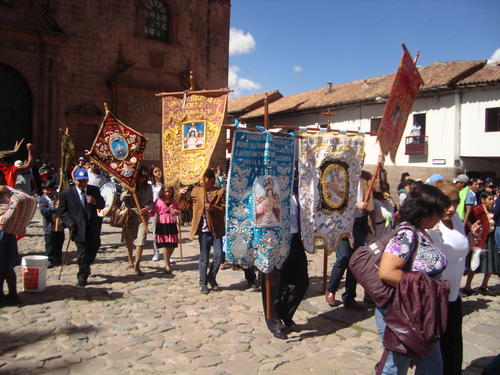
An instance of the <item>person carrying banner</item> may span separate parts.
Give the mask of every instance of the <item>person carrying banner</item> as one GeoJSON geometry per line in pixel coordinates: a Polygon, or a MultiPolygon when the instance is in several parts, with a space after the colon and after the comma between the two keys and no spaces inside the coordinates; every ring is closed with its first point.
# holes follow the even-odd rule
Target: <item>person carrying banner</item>
{"type": "Polygon", "coordinates": [[[90,266],[95,259],[100,242],[99,233],[99,218],[97,214],[97,209],[104,209],[105,202],[98,188],[88,184],[88,174],[85,169],[79,168],[74,171],[74,179],[75,185],[68,189],[62,191],[60,198],[60,204],[56,212],[61,218],[65,226],[69,228],[72,238],[76,244],[77,248],[77,257],[79,268],[77,275],[77,286],[83,287],[87,285],[87,280],[91,272],[90,266]]]}
{"type": "Polygon", "coordinates": [[[55,186],[49,182],[47,182],[42,187],[43,194],[40,198],[39,203],[39,208],[43,218],[43,228],[44,234],[46,255],[48,256],[49,263],[48,268],[52,268],[61,265],[62,257],[62,249],[65,237],[63,227],[56,228],[55,222],[56,220],[56,205],[55,186]]]}
{"type": "Polygon", "coordinates": [[[153,204],[153,193],[152,188],[148,181],[149,172],[147,167],[141,166],[137,175],[136,192],[141,210],[138,209],[130,191],[126,190],[123,191],[120,198],[124,205],[129,208],[131,213],[126,226],[122,230],[122,240],[126,243],[128,254],[129,268],[134,268],[135,273],[139,276],[143,274],[140,268],[140,265],[143,249],[147,239],[147,215],[151,209],[153,204]],[[135,246],[135,262],[132,261],[132,256],[135,246]],[[140,220],[142,215],[145,220],[140,220]]]}
{"type": "Polygon", "coordinates": [[[336,306],[335,294],[340,284],[341,279],[345,271],[347,270],[345,285],[345,291],[342,295],[342,299],[345,307],[359,310],[362,307],[355,301],[356,293],[356,279],[348,268],[349,261],[352,254],[357,248],[364,245],[369,231],[368,216],[374,209],[374,204],[371,195],[367,204],[364,200],[365,193],[368,188],[368,182],[370,175],[367,171],[362,171],[360,181],[359,181],[354,223],[352,233],[354,240],[354,247],[351,246],[347,237],[341,240],[336,250],[336,261],[332,267],[330,279],[328,283],[325,299],[330,306],[336,306]]]}
{"type": "Polygon", "coordinates": [[[179,192],[179,204],[183,210],[193,210],[193,215],[190,234],[191,240],[197,234],[200,247],[199,270],[199,286],[201,294],[208,294],[207,282],[211,285],[213,292],[220,289],[216,281],[216,276],[224,257],[222,242],[222,238],[225,234],[225,190],[221,188],[215,188],[215,174],[213,170],[207,168],[200,182],[200,186],[194,187],[189,198],[186,195],[188,187],[182,188],[179,192]],[[213,261],[208,271],[209,256],[210,249],[213,245],[214,251],[213,261]]]}
{"type": "MultiPolygon", "coordinates": [[[[290,251],[283,265],[279,270],[275,268],[271,273],[271,287],[270,292],[271,296],[270,319],[266,319],[266,323],[269,330],[276,338],[283,339],[287,339],[287,331],[292,331],[296,332],[300,331],[300,327],[293,321],[293,316],[301,302],[309,286],[308,265],[304,247],[302,243],[299,222],[299,208],[296,194],[293,194],[291,201],[291,213],[290,222],[291,238],[290,251]]],[[[267,316],[266,311],[266,288],[262,287],[262,298],[265,318],[267,316]]]]}

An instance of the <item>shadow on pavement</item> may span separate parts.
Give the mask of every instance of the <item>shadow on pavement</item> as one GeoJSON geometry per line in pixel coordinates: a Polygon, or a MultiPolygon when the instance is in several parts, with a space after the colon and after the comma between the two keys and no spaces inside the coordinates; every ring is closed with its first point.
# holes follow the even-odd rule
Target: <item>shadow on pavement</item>
{"type": "Polygon", "coordinates": [[[483,298],[471,299],[463,299],[462,302],[462,315],[465,316],[470,314],[476,311],[477,311],[489,308],[489,304],[493,302],[493,299],[487,299],[487,297],[481,297],[483,298]]]}
{"type": "Polygon", "coordinates": [[[359,321],[366,320],[374,314],[373,308],[360,310],[355,310],[342,307],[338,307],[331,310],[308,319],[307,323],[300,326],[303,331],[306,331],[299,334],[300,339],[304,339],[317,336],[321,336],[330,334],[342,329],[349,327],[359,321]]]}
{"type": "MultiPolygon", "coordinates": [[[[98,330],[94,327],[89,325],[79,327],[69,324],[67,326],[45,331],[40,330],[34,331],[36,332],[24,331],[19,334],[13,334],[0,332],[0,340],[2,351],[3,353],[16,352],[24,346],[39,342],[48,339],[50,340],[60,335],[66,335],[71,339],[87,342],[88,338],[88,334],[98,330]]],[[[22,364],[16,365],[16,361],[6,365],[5,361],[0,361],[0,374],[25,373],[36,369],[32,368],[26,369],[22,364]]],[[[40,358],[41,361],[48,361],[52,359],[62,357],[62,355],[57,354],[55,355],[51,355],[46,358],[40,358]]]]}
{"type": "MultiPolygon", "coordinates": [[[[486,368],[495,358],[499,358],[496,363],[497,369],[496,368],[494,372],[487,373],[489,374],[500,374],[496,370],[500,370],[500,360],[499,356],[488,356],[486,357],[480,357],[474,360],[463,370],[462,375],[476,375],[480,373],[482,374],[482,370],[486,368]]],[[[493,368],[493,363],[492,366],[493,368]]]]}
{"type": "Polygon", "coordinates": [[[90,285],[84,288],[66,284],[63,285],[56,285],[48,286],[44,292],[38,293],[34,293],[20,292],[19,294],[23,305],[31,305],[47,303],[67,299],[95,301],[111,301],[119,298],[123,298],[123,292],[109,292],[110,288],[95,288],[90,285]]]}

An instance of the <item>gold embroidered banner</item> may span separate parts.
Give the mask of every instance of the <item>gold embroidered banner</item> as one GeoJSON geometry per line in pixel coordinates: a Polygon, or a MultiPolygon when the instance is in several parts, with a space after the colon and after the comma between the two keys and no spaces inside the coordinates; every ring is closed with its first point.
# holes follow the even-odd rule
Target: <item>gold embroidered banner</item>
{"type": "Polygon", "coordinates": [[[357,198],[359,180],[364,159],[364,137],[360,135],[348,135],[329,133],[319,133],[313,134],[301,132],[300,137],[298,171],[299,169],[299,201],[301,212],[301,231],[304,248],[310,252],[315,251],[316,244],[326,248],[329,254],[336,250],[340,240],[347,238],[353,243],[352,233],[355,205],[357,198]]]}
{"type": "Polygon", "coordinates": [[[170,186],[178,182],[187,185],[199,182],[208,165],[219,136],[226,112],[227,104],[227,91],[220,94],[205,95],[201,94],[187,94],[183,96],[162,96],[163,127],[162,136],[162,153],[165,185],[170,186]]]}

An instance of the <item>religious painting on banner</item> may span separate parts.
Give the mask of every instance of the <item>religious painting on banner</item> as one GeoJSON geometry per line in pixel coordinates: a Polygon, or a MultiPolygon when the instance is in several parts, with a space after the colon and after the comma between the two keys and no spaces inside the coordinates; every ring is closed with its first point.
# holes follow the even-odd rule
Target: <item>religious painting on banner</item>
{"type": "Polygon", "coordinates": [[[383,116],[379,127],[377,139],[380,145],[381,150],[384,155],[390,154],[391,160],[395,162],[397,152],[409,114],[423,81],[408,51],[404,47],[404,51],[399,65],[398,70],[393,80],[390,93],[385,107],[383,116]]]}
{"type": "Polygon", "coordinates": [[[340,240],[347,237],[353,246],[352,229],[354,218],[354,211],[358,193],[358,186],[364,158],[364,137],[360,135],[351,135],[327,133],[314,133],[300,133],[299,158],[299,201],[301,216],[301,230],[304,247],[309,252],[315,252],[315,244],[326,248],[329,253],[335,251],[340,240]]]}
{"type": "Polygon", "coordinates": [[[147,140],[143,135],[123,123],[108,111],[107,111],[103,121],[89,153],[90,158],[94,161],[106,172],[113,176],[130,191],[134,191],[139,166],[142,161],[147,140]]]}
{"type": "Polygon", "coordinates": [[[295,141],[293,137],[276,136],[266,131],[260,133],[237,129],[234,136],[231,164],[229,172],[226,205],[226,255],[230,260],[239,261],[245,268],[254,265],[261,271],[265,273],[271,272],[275,267],[280,268],[288,255],[291,240],[290,229],[290,203],[293,184],[295,141]]]}
{"type": "Polygon", "coordinates": [[[199,182],[208,165],[219,136],[226,112],[227,102],[227,90],[220,93],[207,95],[197,94],[187,94],[183,96],[175,95],[171,96],[167,95],[162,97],[163,130],[162,135],[162,153],[165,184],[171,186],[178,182],[185,185],[193,184],[199,182]]]}

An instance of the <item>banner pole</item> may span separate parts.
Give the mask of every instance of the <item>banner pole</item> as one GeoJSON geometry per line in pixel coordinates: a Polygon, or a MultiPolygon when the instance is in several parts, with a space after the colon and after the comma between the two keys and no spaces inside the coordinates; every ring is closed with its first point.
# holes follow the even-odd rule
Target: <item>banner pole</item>
{"type": "Polygon", "coordinates": [[[184,261],[183,256],[182,239],[182,235],[181,233],[182,231],[182,227],[179,222],[177,222],[178,232],[179,247],[180,253],[180,260],[183,261],[184,261]]]}
{"type": "Polygon", "coordinates": [[[328,258],[328,254],[326,246],[324,246],[323,251],[324,251],[323,258],[323,274],[322,293],[325,294],[326,294],[327,284],[327,276],[328,258]]]}
{"type": "Polygon", "coordinates": [[[71,240],[71,239],[73,232],[72,228],[70,228],[68,242],[65,250],[63,254],[60,270],[58,277],[58,281],[59,279],[60,281],[64,265],[66,261],[67,254],[71,240]]]}
{"type": "MultiPolygon", "coordinates": [[[[139,212],[140,211],[141,211],[142,208],[141,208],[139,200],[136,191],[133,191],[132,194],[134,201],[139,212]]],[[[147,233],[149,232],[147,220],[144,217],[144,216],[139,213],[139,216],[142,223],[144,224],[146,232],[147,233]]]]}
{"type": "MultiPolygon", "coordinates": [[[[65,171],[63,171],[64,161],[64,154],[62,146],[61,149],[61,155],[60,174],[58,190],[58,194],[60,194],[62,188],[65,171]]],[[[60,218],[56,216],[55,224],[54,222],[55,232],[59,231],[60,225],[60,218]]],[[[69,136],[69,130],[67,127],[64,132],[62,141],[64,141],[64,136],[69,136]]],[[[59,196],[56,202],[56,208],[59,208],[59,196]]]]}
{"type": "MultiPolygon", "coordinates": [[[[271,272],[265,274],[266,301],[266,318],[268,321],[271,317],[271,272]]],[[[268,94],[266,91],[264,99],[264,127],[267,131],[269,128],[269,124],[268,101],[268,94]]]]}

